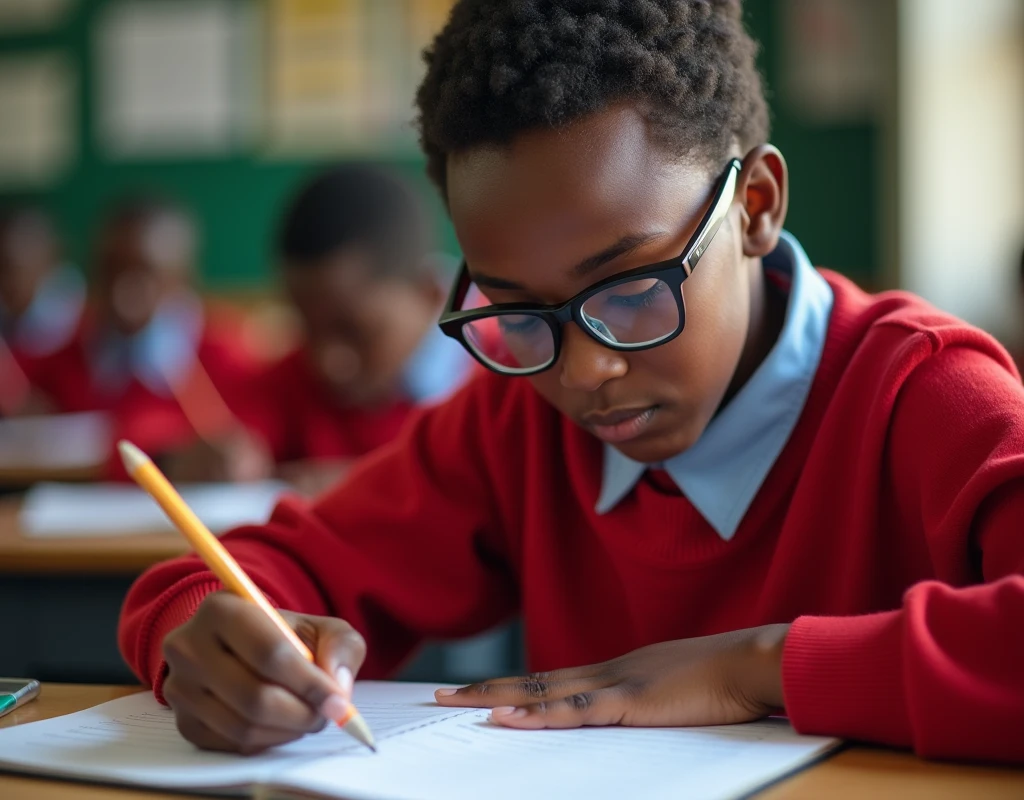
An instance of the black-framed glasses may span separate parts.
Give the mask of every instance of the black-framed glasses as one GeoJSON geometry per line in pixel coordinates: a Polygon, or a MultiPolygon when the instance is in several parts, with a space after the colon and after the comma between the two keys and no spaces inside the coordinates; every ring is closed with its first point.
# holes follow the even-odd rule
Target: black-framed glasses
{"type": "Polygon", "coordinates": [[[639,351],[659,346],[677,337],[685,326],[685,305],[680,286],[689,277],[723,223],[734,198],[741,162],[732,158],[721,178],[711,205],[683,251],[676,258],[633,269],[594,284],[559,306],[523,303],[497,304],[461,311],[472,284],[466,264],[462,264],[439,323],[442,332],[459,341],[483,366],[504,375],[532,375],[546,370],[557,362],[561,348],[562,326],[572,321],[601,344],[618,351],[639,351]]]}

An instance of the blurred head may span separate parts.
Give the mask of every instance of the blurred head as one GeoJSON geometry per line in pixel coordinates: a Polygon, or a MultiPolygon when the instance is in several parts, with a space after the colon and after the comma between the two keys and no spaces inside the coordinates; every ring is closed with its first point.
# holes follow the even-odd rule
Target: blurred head
{"type": "Polygon", "coordinates": [[[282,267],[286,289],[304,324],[307,349],[314,370],[342,403],[370,406],[387,398],[397,390],[405,364],[437,317],[443,293],[433,268],[427,262],[427,229],[424,211],[414,190],[393,175],[370,165],[353,164],[331,167],[303,185],[287,207],[278,235],[278,256],[282,267]]]}
{"type": "Polygon", "coordinates": [[[48,217],[40,210],[25,207],[0,210],[0,307],[13,318],[17,318],[27,310],[43,282],[57,266],[60,253],[56,234],[48,217]]]}
{"type": "Polygon", "coordinates": [[[195,226],[190,216],[180,208],[166,201],[149,197],[123,199],[109,210],[101,223],[94,256],[93,275],[98,310],[102,323],[125,335],[133,335],[147,326],[163,302],[188,286],[191,280],[196,244],[195,226]]]}
{"type": "MultiPolygon", "coordinates": [[[[492,303],[562,304],[600,280],[680,255],[710,205],[717,183],[731,156],[744,158],[733,202],[724,222],[691,277],[682,285],[686,326],[676,338],[648,350],[624,352],[604,346],[571,322],[563,326],[560,357],[549,369],[529,378],[540,394],[571,419],[638,461],[657,462],[683,451],[697,440],[723,401],[753,370],[774,336],[764,319],[766,293],[760,258],[776,247],[786,208],[786,168],[779,151],[767,145],[767,110],[754,61],[756,46],[744,30],[739,0],[522,0],[462,0],[426,55],[428,71],[417,97],[421,137],[430,173],[446,200],[471,276],[492,303]]],[[[626,295],[616,301],[632,308],[638,298],[626,295]]]]}

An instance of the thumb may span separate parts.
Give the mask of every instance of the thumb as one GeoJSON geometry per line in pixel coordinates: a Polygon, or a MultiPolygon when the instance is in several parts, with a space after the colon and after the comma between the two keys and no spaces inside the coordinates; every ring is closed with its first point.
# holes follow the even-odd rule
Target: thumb
{"type": "Polygon", "coordinates": [[[345,699],[351,699],[354,680],[365,659],[366,651],[365,640],[350,624],[341,619],[326,617],[308,617],[315,627],[315,636],[311,648],[314,654],[316,664],[336,680],[345,699]]]}

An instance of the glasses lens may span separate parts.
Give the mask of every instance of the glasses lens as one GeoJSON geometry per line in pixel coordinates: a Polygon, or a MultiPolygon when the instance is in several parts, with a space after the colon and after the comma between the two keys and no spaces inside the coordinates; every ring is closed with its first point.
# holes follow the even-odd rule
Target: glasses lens
{"type": "Polygon", "coordinates": [[[645,345],[655,343],[673,336],[679,325],[679,308],[670,285],[657,278],[644,278],[612,286],[588,298],[582,308],[582,316],[585,323],[602,339],[613,345],[645,345]]]}
{"type": "Polygon", "coordinates": [[[480,319],[465,323],[462,328],[465,340],[477,355],[495,370],[509,374],[532,372],[550,365],[554,359],[555,342],[551,329],[540,317],[526,314],[505,314],[480,319]]]}

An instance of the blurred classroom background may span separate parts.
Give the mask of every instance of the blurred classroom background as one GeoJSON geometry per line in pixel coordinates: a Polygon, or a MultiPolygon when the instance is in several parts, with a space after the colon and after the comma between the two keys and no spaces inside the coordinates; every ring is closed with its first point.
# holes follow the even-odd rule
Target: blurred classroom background
{"type": "MultiPolygon", "coordinates": [[[[451,0],[0,0],[0,207],[35,206],[52,217],[66,262],[89,277],[99,220],[111,202],[130,193],[151,192],[174,200],[197,221],[197,284],[206,302],[237,308],[247,340],[267,360],[282,355],[294,340],[296,325],[280,295],[274,240],[285,204],[301,181],[322,164],[346,160],[379,165],[408,181],[427,209],[432,246],[446,264],[458,257],[457,244],[438,198],[426,181],[411,119],[413,93],[423,70],[420,52],[444,21],[451,0]]],[[[869,289],[905,288],[992,332],[1019,354],[1024,347],[1024,0],[746,0],[748,27],[762,45],[760,60],[772,110],[772,140],[787,157],[792,181],[787,228],[800,239],[815,263],[842,271],[869,289]]],[[[25,531],[22,494],[11,494],[0,509],[0,614],[16,633],[0,642],[0,671],[50,679],[111,681],[127,679],[112,647],[117,605],[133,574],[177,545],[174,535],[35,539],[25,531]],[[71,664],[62,658],[72,650],[84,654],[71,664]]],[[[474,678],[516,668],[522,658],[514,628],[469,644],[429,649],[406,674],[431,679],[474,678]]],[[[48,474],[0,467],[0,482],[19,492],[48,474]]]]}

